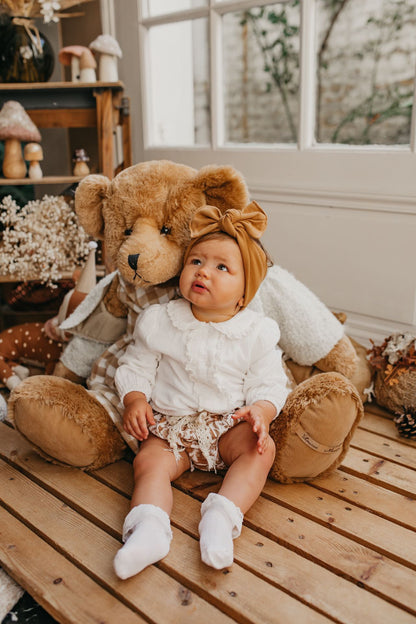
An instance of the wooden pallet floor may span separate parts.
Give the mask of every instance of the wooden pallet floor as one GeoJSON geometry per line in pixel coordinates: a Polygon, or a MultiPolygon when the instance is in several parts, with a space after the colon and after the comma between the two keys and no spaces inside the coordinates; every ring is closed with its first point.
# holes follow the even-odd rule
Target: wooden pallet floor
{"type": "Polygon", "coordinates": [[[122,522],[127,512],[132,485],[132,466],[124,460],[91,474],[52,465],[39,458],[10,426],[0,423],[0,565],[59,622],[75,624],[137,624],[144,621],[159,624],[213,624],[237,622],[247,624],[292,623],[416,624],[416,442],[398,438],[393,422],[376,410],[368,410],[342,466],[332,475],[309,484],[281,485],[268,480],[261,497],[246,516],[242,535],[235,543],[235,562],[230,569],[216,572],[200,562],[197,534],[200,504],[207,494],[218,487],[219,476],[198,472],[188,473],[174,484],[173,538],[170,554],[161,562],[128,581],[118,581],[112,569],[112,558],[120,545],[122,522]]]}

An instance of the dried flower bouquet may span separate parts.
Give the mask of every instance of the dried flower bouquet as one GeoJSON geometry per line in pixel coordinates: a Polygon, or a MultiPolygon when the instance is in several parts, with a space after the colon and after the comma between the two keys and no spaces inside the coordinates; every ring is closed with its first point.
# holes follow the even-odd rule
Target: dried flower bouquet
{"type": "Polygon", "coordinates": [[[45,23],[51,22],[57,22],[61,18],[74,16],[74,14],[66,14],[62,12],[71,7],[82,4],[92,0],[4,0],[0,0],[0,7],[6,8],[14,17],[23,17],[28,18],[43,17],[45,23]]]}
{"type": "Polygon", "coordinates": [[[19,280],[35,279],[48,285],[55,283],[62,277],[62,273],[67,271],[71,272],[87,258],[89,251],[88,243],[89,239],[79,222],[74,210],[61,196],[45,196],[40,200],[32,201],[22,208],[18,206],[11,196],[5,197],[0,203],[0,241],[0,274],[4,276],[12,276],[19,280]]]}

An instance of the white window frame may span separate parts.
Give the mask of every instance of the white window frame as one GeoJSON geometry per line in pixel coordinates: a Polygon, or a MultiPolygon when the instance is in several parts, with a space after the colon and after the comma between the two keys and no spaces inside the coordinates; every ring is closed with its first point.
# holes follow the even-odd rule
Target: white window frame
{"type": "Polygon", "coordinates": [[[410,146],[351,146],[316,143],[314,138],[316,61],[315,56],[315,28],[316,0],[301,0],[300,82],[300,106],[298,144],[285,144],[258,145],[253,143],[245,144],[225,144],[224,139],[224,114],[222,84],[221,18],[225,13],[270,4],[272,0],[208,0],[208,6],[149,17],[142,14],[142,1],[138,0],[138,21],[140,52],[139,69],[141,87],[142,123],[140,154],[142,159],[169,158],[199,166],[211,162],[226,163],[231,161],[236,167],[250,172],[251,183],[257,186],[266,184],[292,186],[293,172],[300,167],[304,177],[305,188],[322,188],[319,172],[325,170],[325,187],[331,191],[342,191],[353,188],[359,193],[371,191],[391,195],[392,185],[406,195],[412,195],[415,190],[412,178],[415,166],[416,142],[415,106],[413,106],[410,146]],[[191,147],[175,146],[159,146],[151,144],[149,130],[152,126],[152,110],[148,95],[150,91],[147,86],[151,78],[148,74],[147,32],[150,27],[162,24],[206,17],[209,21],[210,37],[211,122],[211,146],[196,145],[191,147]],[[357,172],[367,170],[367,178],[363,187],[357,185],[357,172]],[[390,168],[389,157],[393,159],[396,171],[392,180],[390,168]]]}

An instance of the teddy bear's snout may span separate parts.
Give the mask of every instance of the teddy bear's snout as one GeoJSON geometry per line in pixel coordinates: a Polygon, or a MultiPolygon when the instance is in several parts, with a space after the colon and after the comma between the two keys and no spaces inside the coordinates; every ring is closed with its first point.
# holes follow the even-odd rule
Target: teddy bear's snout
{"type": "Polygon", "coordinates": [[[140,254],[136,253],[138,254],[129,254],[128,257],[128,263],[131,268],[136,272],[137,268],[138,259],[140,254]]]}

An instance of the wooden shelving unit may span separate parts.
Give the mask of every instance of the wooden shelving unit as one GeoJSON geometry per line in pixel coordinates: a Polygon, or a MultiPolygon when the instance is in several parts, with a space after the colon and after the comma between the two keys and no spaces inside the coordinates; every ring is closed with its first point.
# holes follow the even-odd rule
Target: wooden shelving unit
{"type": "MultiPolygon", "coordinates": [[[[114,136],[117,126],[122,128],[123,161],[119,168],[125,168],[132,164],[130,119],[128,98],[124,96],[124,86],[122,82],[108,83],[103,82],[87,83],[54,82],[50,83],[0,83],[0,107],[6,101],[11,99],[19,101],[38,128],[79,128],[96,127],[97,136],[100,172],[111,179],[114,175],[115,165],[115,145],[114,136]]],[[[80,180],[69,175],[61,177],[46,177],[40,181],[35,181],[35,184],[51,184],[60,183],[69,184],[80,180]]],[[[34,184],[34,180],[24,179],[15,180],[2,178],[0,184],[5,185],[17,185],[34,184]]]]}
{"type": "MultiPolygon", "coordinates": [[[[130,116],[128,98],[124,96],[124,86],[122,82],[108,83],[102,82],[88,83],[53,82],[49,83],[0,83],[0,107],[8,100],[18,100],[38,128],[96,128],[99,163],[99,172],[112,180],[116,171],[132,165],[130,116]],[[122,163],[115,165],[115,134],[118,127],[122,130],[122,163]]],[[[10,276],[0,276],[0,328],[25,320],[42,320],[52,315],[53,310],[13,311],[4,301],[4,293],[22,280],[10,276]]],[[[57,185],[69,186],[80,181],[83,177],[69,176],[44,176],[41,180],[0,178],[0,186],[57,185]]]]}

